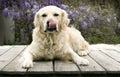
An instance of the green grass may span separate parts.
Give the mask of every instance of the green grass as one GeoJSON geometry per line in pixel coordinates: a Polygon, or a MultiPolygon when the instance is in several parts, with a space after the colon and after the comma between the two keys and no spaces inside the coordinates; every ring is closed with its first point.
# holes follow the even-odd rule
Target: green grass
{"type": "Polygon", "coordinates": [[[108,38],[104,37],[93,36],[93,37],[86,38],[87,41],[92,44],[95,43],[101,43],[114,44],[119,44],[120,42],[120,36],[112,37],[106,37],[108,38]]]}

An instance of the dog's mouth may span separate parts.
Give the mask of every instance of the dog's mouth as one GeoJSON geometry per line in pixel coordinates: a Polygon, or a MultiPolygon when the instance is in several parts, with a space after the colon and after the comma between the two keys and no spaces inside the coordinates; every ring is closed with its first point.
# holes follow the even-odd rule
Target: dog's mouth
{"type": "Polygon", "coordinates": [[[53,20],[51,19],[47,21],[47,24],[45,32],[52,32],[57,31],[57,23],[53,20]]]}

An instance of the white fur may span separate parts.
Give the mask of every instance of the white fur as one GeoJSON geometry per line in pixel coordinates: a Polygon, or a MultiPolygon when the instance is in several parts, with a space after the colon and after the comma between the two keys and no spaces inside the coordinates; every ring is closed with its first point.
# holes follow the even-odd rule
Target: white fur
{"type": "Polygon", "coordinates": [[[29,68],[33,66],[33,60],[38,59],[45,58],[43,59],[48,59],[59,58],[65,60],[72,60],[79,65],[88,65],[89,63],[89,61],[79,56],[80,55],[87,55],[87,50],[89,45],[84,39],[79,31],[74,28],[67,27],[69,23],[69,21],[67,13],[63,10],[55,6],[48,6],[39,10],[35,15],[34,23],[35,27],[33,31],[33,40],[31,44],[26,48],[23,54],[22,58],[24,58],[23,61],[24,59],[22,66],[24,68],[29,68]],[[55,32],[50,33],[48,32],[44,32],[44,31],[46,27],[46,23],[48,19],[53,19],[57,24],[57,31],[55,32]],[[54,12],[55,14],[56,12],[60,15],[57,17],[53,16],[54,12]],[[44,13],[48,14],[47,15],[47,17],[44,17],[40,16],[44,13]]]}

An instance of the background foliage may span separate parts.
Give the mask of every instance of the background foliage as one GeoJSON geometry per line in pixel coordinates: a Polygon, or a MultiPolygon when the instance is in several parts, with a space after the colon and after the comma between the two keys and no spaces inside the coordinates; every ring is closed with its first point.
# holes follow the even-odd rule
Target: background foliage
{"type": "Polygon", "coordinates": [[[13,19],[15,21],[15,25],[11,25],[11,30],[15,31],[15,42],[11,44],[28,44],[30,43],[32,39],[31,35],[33,27],[33,23],[32,23],[34,18],[34,14],[41,8],[48,5],[54,5],[59,7],[67,11],[69,15],[70,21],[71,19],[70,26],[73,26],[80,30],[85,39],[91,43],[120,43],[120,22],[119,24],[120,18],[119,20],[120,14],[120,9],[118,9],[118,7],[120,8],[120,1],[118,0],[0,0],[0,14],[6,16],[4,17],[9,17],[13,19]]]}

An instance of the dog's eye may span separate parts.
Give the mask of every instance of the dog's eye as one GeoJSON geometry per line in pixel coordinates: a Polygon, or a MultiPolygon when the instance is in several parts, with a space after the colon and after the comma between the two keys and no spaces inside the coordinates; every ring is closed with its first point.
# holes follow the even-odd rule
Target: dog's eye
{"type": "Polygon", "coordinates": [[[47,14],[43,14],[42,17],[47,17],[47,14]]]}
{"type": "Polygon", "coordinates": [[[54,16],[59,16],[59,14],[55,13],[54,16]]]}

